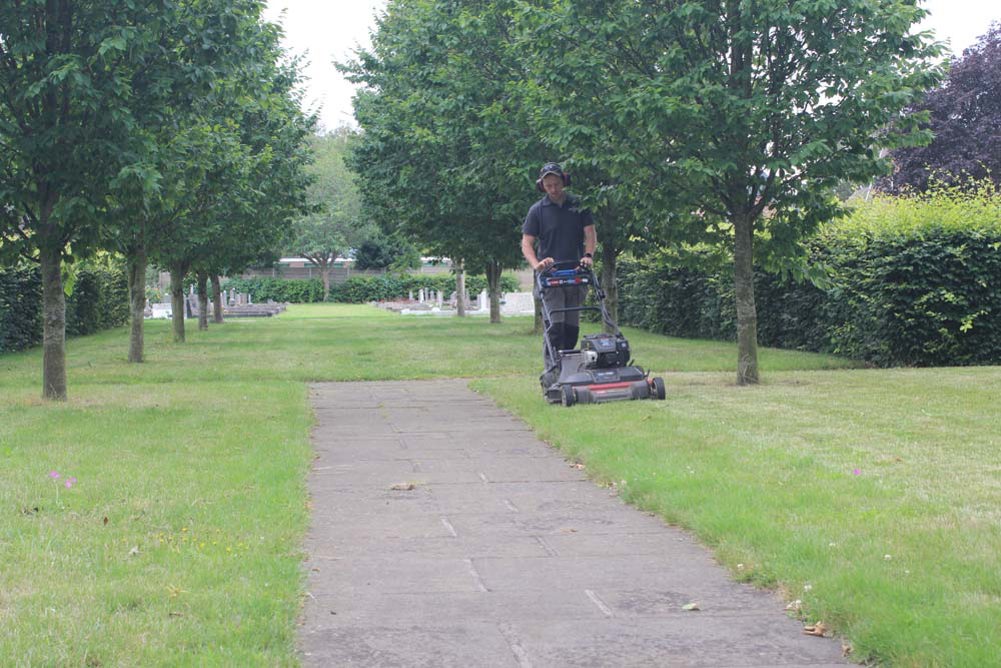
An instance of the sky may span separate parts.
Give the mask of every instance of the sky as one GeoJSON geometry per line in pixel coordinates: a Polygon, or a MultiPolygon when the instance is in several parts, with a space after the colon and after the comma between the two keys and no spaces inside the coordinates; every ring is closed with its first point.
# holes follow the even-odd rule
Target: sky
{"type": "MultiPolygon", "coordinates": [[[[339,74],[331,63],[350,59],[354,50],[360,46],[367,49],[370,45],[369,33],[375,28],[375,16],[385,10],[386,0],[268,0],[264,16],[268,20],[282,23],[285,31],[285,47],[295,54],[305,57],[310,62],[305,71],[307,78],[304,103],[308,111],[319,111],[322,129],[332,130],[342,125],[355,125],[351,103],[355,88],[339,74]]],[[[952,52],[958,55],[984,33],[992,21],[1001,21],[1001,5],[995,0],[925,0],[921,5],[931,13],[922,24],[921,28],[934,30],[939,40],[950,42],[952,52]]]]}

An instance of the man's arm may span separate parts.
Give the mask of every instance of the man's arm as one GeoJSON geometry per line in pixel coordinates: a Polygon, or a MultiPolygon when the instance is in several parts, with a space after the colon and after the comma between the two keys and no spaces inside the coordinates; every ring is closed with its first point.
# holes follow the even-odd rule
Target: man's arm
{"type": "Polygon", "coordinates": [[[582,266],[590,266],[594,263],[592,259],[595,252],[597,243],[595,226],[592,224],[584,227],[584,247],[585,257],[582,258],[581,263],[582,266]]]}
{"type": "Polygon", "coordinates": [[[545,258],[540,261],[536,255],[534,245],[537,237],[523,233],[521,244],[521,249],[524,257],[531,268],[535,271],[541,271],[551,266],[554,262],[553,258],[545,258]]]}

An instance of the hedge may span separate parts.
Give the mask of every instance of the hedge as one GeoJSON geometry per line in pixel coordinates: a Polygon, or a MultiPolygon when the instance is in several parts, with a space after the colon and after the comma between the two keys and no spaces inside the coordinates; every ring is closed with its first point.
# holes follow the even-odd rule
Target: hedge
{"type": "MultiPolygon", "coordinates": [[[[407,298],[410,293],[416,294],[420,289],[440,291],[447,295],[455,291],[455,277],[451,274],[384,274],[376,276],[354,276],[342,283],[332,285],[328,301],[347,303],[363,303],[407,298]]],[[[225,284],[226,289],[234,288],[240,293],[249,293],[255,302],[273,301],[295,303],[310,303],[322,301],[323,287],[320,279],[288,279],[263,277],[248,279],[230,279],[225,284]]],[[[485,276],[467,276],[466,283],[467,292],[471,295],[477,294],[487,287],[485,276]]],[[[519,283],[514,275],[501,275],[501,288],[504,293],[518,290],[519,283]]]]}
{"type": "MultiPolygon", "coordinates": [[[[124,270],[100,269],[82,269],[76,272],[71,294],[66,298],[66,336],[86,335],[127,323],[129,318],[128,286],[124,270]]],[[[25,349],[42,343],[42,293],[40,273],[37,268],[19,268],[15,269],[0,269],[0,353],[25,349]]]]}
{"type": "Polygon", "coordinates": [[[66,303],[67,316],[66,321],[67,335],[76,336],[90,334],[129,323],[129,292],[126,271],[102,269],[89,269],[78,272],[72,292],[67,298],[66,303]]]}
{"type": "MultiPolygon", "coordinates": [[[[357,303],[401,299],[409,297],[411,293],[416,297],[419,290],[436,290],[448,296],[455,292],[455,277],[451,274],[387,274],[372,277],[363,276],[353,277],[342,283],[332,287],[330,301],[349,303],[357,303]]],[[[486,276],[466,276],[466,292],[471,296],[478,294],[487,288],[486,276]]],[[[501,276],[501,292],[513,292],[519,290],[519,283],[516,277],[506,274],[501,276]]]]}
{"type": "Polygon", "coordinates": [[[323,300],[323,285],[321,279],[312,279],[300,280],[266,277],[258,277],[249,279],[235,278],[227,279],[223,285],[224,290],[235,289],[238,293],[249,294],[254,302],[260,303],[271,301],[282,303],[306,303],[319,302],[323,300]]]}
{"type": "MultiPolygon", "coordinates": [[[[759,271],[754,275],[760,345],[838,354],[883,366],[939,366],[1001,363],[1001,199],[993,191],[972,196],[940,191],[924,197],[884,198],[859,206],[850,217],[828,226],[808,241],[812,262],[830,270],[830,281],[823,288],[759,271]]],[[[667,255],[643,262],[623,260],[620,271],[621,321],[674,336],[733,340],[737,331],[731,267],[685,265],[667,255]]]]}
{"type": "Polygon", "coordinates": [[[0,353],[20,350],[36,345],[42,341],[42,291],[40,270],[20,268],[22,269],[0,269],[0,353]]]}

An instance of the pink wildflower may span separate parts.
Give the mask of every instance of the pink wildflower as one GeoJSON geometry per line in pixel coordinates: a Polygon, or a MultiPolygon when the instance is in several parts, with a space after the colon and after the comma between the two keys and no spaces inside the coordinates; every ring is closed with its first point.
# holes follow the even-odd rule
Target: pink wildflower
{"type": "Polygon", "coordinates": [[[53,479],[56,479],[60,477],[60,474],[56,471],[54,470],[49,473],[49,477],[53,479]]]}

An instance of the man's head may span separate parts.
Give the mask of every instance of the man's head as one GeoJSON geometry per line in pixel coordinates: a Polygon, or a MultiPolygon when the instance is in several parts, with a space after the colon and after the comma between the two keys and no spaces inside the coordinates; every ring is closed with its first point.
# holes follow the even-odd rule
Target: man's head
{"type": "Polygon", "coordinates": [[[555,200],[560,201],[562,197],[564,188],[569,185],[570,180],[569,175],[564,172],[559,164],[554,162],[548,162],[540,169],[539,178],[536,183],[539,190],[548,194],[550,198],[555,200]]]}

